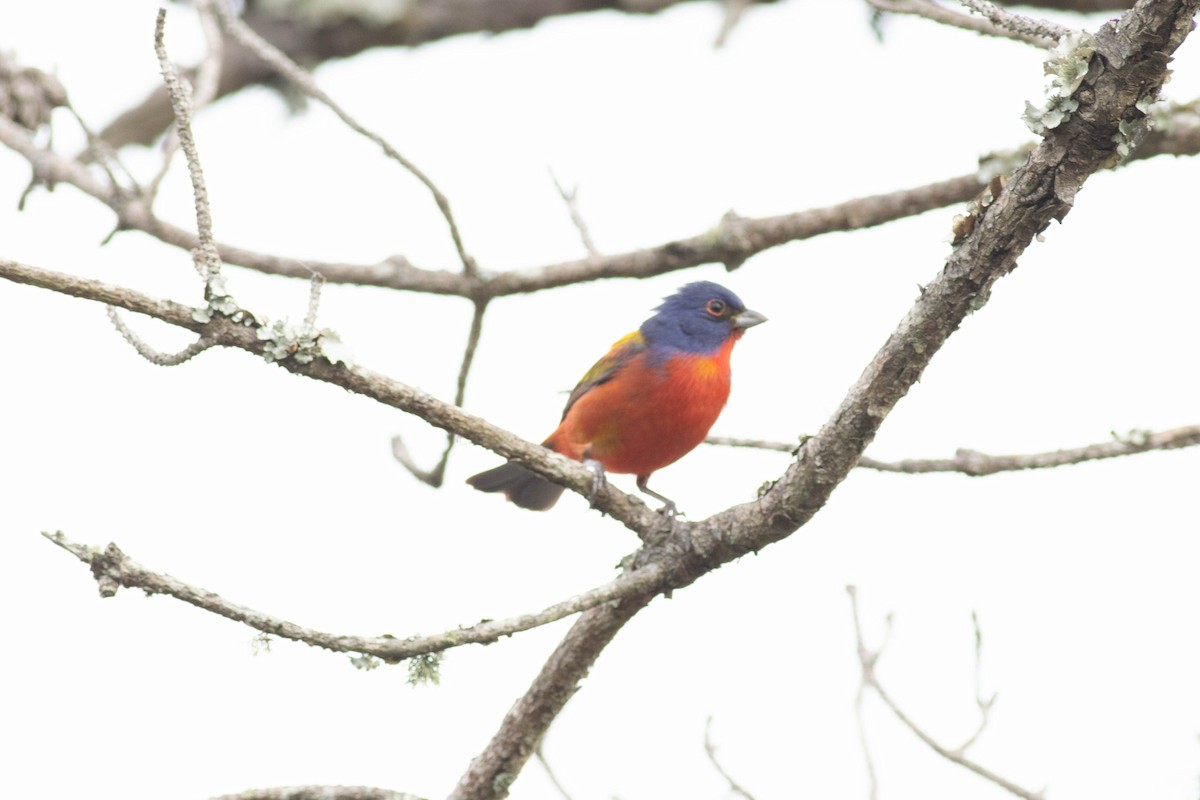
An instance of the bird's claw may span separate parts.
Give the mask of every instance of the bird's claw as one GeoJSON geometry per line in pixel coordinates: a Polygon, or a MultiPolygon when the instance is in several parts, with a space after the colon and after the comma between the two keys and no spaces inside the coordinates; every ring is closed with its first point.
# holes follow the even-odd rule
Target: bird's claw
{"type": "Polygon", "coordinates": [[[598,461],[591,459],[585,459],[583,462],[585,466],[590,467],[594,472],[591,490],[588,496],[589,505],[595,509],[598,496],[607,484],[606,474],[603,465],[598,461]]]}

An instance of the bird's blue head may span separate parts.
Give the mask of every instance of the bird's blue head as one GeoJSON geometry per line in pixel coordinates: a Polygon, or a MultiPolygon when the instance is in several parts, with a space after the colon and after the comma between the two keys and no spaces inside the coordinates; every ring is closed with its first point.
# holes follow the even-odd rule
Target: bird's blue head
{"type": "Polygon", "coordinates": [[[718,350],[731,336],[738,335],[745,329],[766,321],[762,314],[747,309],[741,299],[728,289],[713,282],[700,281],[687,284],[668,297],[657,308],[655,314],[641,325],[640,330],[647,343],[653,347],[664,347],[692,353],[710,354],[718,350]]]}

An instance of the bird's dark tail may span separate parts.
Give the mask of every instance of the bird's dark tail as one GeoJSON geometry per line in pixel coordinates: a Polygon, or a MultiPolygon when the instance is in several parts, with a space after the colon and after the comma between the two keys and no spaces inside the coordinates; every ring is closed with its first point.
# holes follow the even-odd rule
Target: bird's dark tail
{"type": "Polygon", "coordinates": [[[477,474],[467,479],[467,483],[478,490],[485,492],[503,492],[508,499],[521,508],[540,511],[547,510],[554,505],[564,491],[563,487],[549,481],[513,462],[509,462],[498,467],[477,474]]]}

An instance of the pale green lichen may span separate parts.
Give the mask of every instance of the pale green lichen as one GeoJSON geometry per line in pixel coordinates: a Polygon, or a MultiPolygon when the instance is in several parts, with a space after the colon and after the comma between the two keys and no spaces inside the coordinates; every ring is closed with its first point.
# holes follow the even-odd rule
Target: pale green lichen
{"type": "Polygon", "coordinates": [[[1072,96],[1079,87],[1087,73],[1096,44],[1094,37],[1085,31],[1076,31],[1062,37],[1045,61],[1044,68],[1046,76],[1046,106],[1042,108],[1027,101],[1023,119],[1030,130],[1039,135],[1062,124],[1078,109],[1078,102],[1072,96]]]}
{"type": "Polygon", "coordinates": [[[349,656],[350,663],[357,669],[364,671],[371,671],[379,667],[382,662],[376,657],[366,654],[362,654],[355,656],[349,656]]]}
{"type": "Polygon", "coordinates": [[[1009,175],[1026,162],[1034,145],[1030,143],[1012,150],[990,152],[979,158],[976,176],[980,183],[987,184],[997,177],[1003,175],[1009,175]]]}
{"type": "Polygon", "coordinates": [[[1112,138],[1116,146],[1118,156],[1122,159],[1128,157],[1143,134],[1148,128],[1148,124],[1144,118],[1136,121],[1119,120],[1118,125],[1118,131],[1112,138]]]}
{"type": "Polygon", "coordinates": [[[302,325],[295,325],[284,319],[272,323],[264,322],[257,331],[257,338],[264,343],[263,356],[267,361],[279,362],[290,358],[301,364],[309,363],[321,356],[333,364],[339,363],[353,367],[353,355],[335,331],[327,328],[318,330],[302,325]]]}
{"type": "Polygon", "coordinates": [[[218,275],[209,280],[207,286],[208,301],[206,306],[193,310],[192,317],[196,322],[207,323],[216,315],[226,316],[236,322],[240,322],[248,325],[257,322],[252,314],[240,308],[228,290],[223,276],[218,275]]]}
{"type": "Polygon", "coordinates": [[[441,655],[436,653],[427,653],[414,656],[407,661],[408,671],[407,682],[413,686],[429,683],[436,685],[440,684],[440,673],[441,655]]]}

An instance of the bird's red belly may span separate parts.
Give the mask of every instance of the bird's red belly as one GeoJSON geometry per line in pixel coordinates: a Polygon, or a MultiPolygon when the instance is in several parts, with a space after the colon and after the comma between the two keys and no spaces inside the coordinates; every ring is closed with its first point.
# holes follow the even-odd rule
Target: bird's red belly
{"type": "Polygon", "coordinates": [[[730,387],[728,349],[713,356],[677,356],[658,366],[644,362],[628,365],[619,376],[590,390],[573,405],[555,433],[546,442],[558,452],[576,459],[589,458],[600,462],[607,471],[645,476],[676,461],[702,442],[726,403],[730,387]]]}

